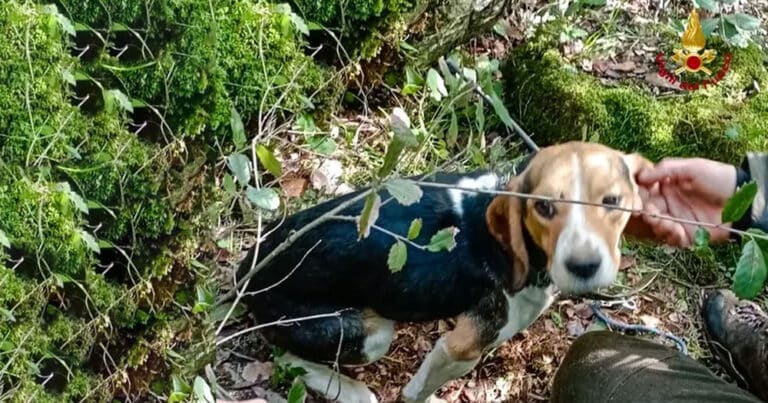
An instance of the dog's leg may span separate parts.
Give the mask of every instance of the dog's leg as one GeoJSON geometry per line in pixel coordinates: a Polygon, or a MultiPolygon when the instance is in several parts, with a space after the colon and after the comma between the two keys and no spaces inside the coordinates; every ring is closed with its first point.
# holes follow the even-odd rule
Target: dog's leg
{"type": "Polygon", "coordinates": [[[276,362],[302,368],[307,372],[302,378],[308,388],[320,393],[330,400],[346,403],[366,403],[377,402],[376,396],[362,383],[340,374],[321,362],[337,362],[343,366],[363,365],[377,360],[387,352],[394,335],[394,325],[392,321],[385,319],[368,309],[363,310],[352,309],[345,311],[341,318],[326,318],[311,320],[292,326],[276,328],[273,334],[273,341],[290,351],[277,359],[276,362]]]}
{"type": "Polygon", "coordinates": [[[440,338],[427,356],[415,375],[402,391],[403,400],[408,403],[417,402],[423,402],[430,398],[433,398],[433,394],[448,381],[462,376],[472,370],[479,361],[488,340],[478,326],[478,320],[471,316],[463,315],[458,318],[456,328],[440,338]]]}
{"type": "Polygon", "coordinates": [[[308,361],[294,355],[289,352],[286,352],[275,360],[282,365],[289,364],[294,367],[300,367],[307,372],[300,377],[307,387],[321,394],[326,398],[330,400],[342,403],[378,403],[378,400],[373,392],[370,391],[364,383],[352,379],[335,371],[326,365],[308,361]]]}

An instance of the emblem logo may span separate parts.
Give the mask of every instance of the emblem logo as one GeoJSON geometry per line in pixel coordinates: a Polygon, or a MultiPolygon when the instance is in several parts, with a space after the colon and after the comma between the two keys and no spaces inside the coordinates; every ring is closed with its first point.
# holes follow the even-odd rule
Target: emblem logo
{"type": "Polygon", "coordinates": [[[725,55],[723,65],[712,78],[713,71],[707,65],[715,61],[717,54],[715,50],[706,49],[706,41],[696,9],[693,9],[689,16],[687,25],[681,39],[682,49],[675,49],[674,54],[670,59],[678,66],[673,72],[668,70],[665,62],[664,53],[659,53],[656,58],[656,62],[659,69],[659,75],[664,78],[672,84],[679,83],[679,88],[686,90],[696,90],[700,88],[705,88],[709,85],[716,85],[728,72],[732,55],[729,53],[725,55]],[[710,78],[695,82],[687,82],[678,77],[685,72],[694,74],[702,73],[710,78]]]}

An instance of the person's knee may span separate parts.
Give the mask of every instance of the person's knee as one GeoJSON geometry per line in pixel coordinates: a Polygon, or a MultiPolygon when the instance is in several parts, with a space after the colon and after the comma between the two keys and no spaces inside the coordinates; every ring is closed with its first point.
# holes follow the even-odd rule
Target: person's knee
{"type": "Polygon", "coordinates": [[[611,382],[611,377],[616,376],[617,368],[615,360],[621,355],[628,337],[608,331],[594,331],[585,333],[573,342],[556,373],[553,385],[551,402],[568,402],[593,401],[600,398],[596,395],[606,388],[602,387],[611,382]]]}

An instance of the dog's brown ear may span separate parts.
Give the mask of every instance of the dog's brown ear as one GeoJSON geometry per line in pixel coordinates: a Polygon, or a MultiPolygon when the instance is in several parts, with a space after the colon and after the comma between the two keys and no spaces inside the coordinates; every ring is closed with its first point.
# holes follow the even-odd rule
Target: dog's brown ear
{"type": "MultiPolygon", "coordinates": [[[[645,189],[639,187],[636,182],[636,177],[639,172],[645,169],[651,168],[655,165],[640,154],[624,154],[623,159],[628,168],[634,193],[632,210],[643,210],[643,201],[645,189]]],[[[632,214],[624,230],[624,234],[639,239],[650,239],[654,237],[653,232],[649,225],[644,221],[640,215],[632,214]]]]}
{"type": "MultiPolygon", "coordinates": [[[[523,219],[522,215],[523,209],[523,199],[513,196],[499,195],[494,198],[486,212],[486,220],[489,231],[506,249],[513,258],[513,288],[516,290],[521,289],[527,280],[529,269],[528,265],[529,259],[523,236],[523,219]]],[[[510,181],[505,190],[510,191],[520,191],[522,180],[518,175],[510,181]]]]}

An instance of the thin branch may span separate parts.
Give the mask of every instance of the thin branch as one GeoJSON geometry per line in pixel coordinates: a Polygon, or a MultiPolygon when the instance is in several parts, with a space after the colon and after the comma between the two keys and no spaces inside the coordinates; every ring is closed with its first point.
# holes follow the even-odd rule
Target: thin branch
{"type": "Polygon", "coordinates": [[[237,293],[239,289],[257,273],[273,260],[276,256],[287,249],[301,237],[318,226],[328,221],[331,217],[348,208],[369,195],[374,189],[369,189],[364,191],[352,198],[338,205],[299,230],[292,233],[279,245],[275,248],[262,260],[257,264],[247,273],[237,282],[236,286],[218,299],[217,303],[221,303],[230,299],[237,293]]]}
{"type": "Polygon", "coordinates": [[[339,310],[332,313],[312,315],[308,316],[289,319],[283,319],[250,327],[239,331],[225,337],[216,342],[217,347],[233,339],[248,333],[268,327],[295,323],[309,320],[336,317],[340,317],[342,312],[347,311],[346,310],[339,310]]]}
{"type": "MultiPolygon", "coordinates": [[[[396,239],[404,242],[412,246],[421,250],[427,250],[426,246],[418,244],[412,241],[407,238],[381,227],[374,224],[370,227],[396,239]]],[[[348,221],[353,222],[357,222],[358,217],[352,216],[332,216],[331,218],[335,220],[348,221]]]]}
{"type": "MultiPolygon", "coordinates": [[[[307,250],[301,259],[288,274],[278,281],[271,285],[256,291],[250,292],[243,292],[242,295],[254,296],[267,291],[274,288],[278,286],[288,279],[303,263],[306,258],[323,240],[318,240],[312,247],[307,250]]],[[[236,305],[237,301],[232,305],[236,305]]]]}
{"type": "Polygon", "coordinates": [[[481,189],[464,187],[448,184],[409,180],[411,182],[420,186],[426,187],[448,189],[454,189],[469,192],[487,194],[512,196],[527,199],[592,206],[600,207],[637,214],[684,224],[718,229],[743,236],[768,240],[768,235],[762,235],[727,227],[723,224],[710,223],[673,217],[668,215],[651,213],[643,210],[639,210],[612,205],[576,200],[554,198],[547,196],[536,195],[511,191],[501,190],[481,189]]]}

